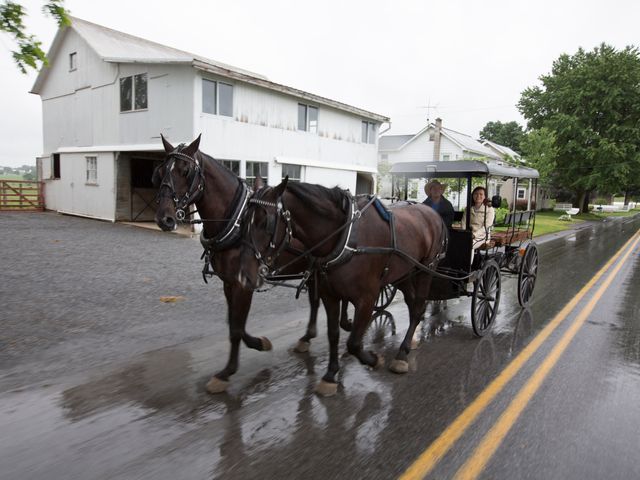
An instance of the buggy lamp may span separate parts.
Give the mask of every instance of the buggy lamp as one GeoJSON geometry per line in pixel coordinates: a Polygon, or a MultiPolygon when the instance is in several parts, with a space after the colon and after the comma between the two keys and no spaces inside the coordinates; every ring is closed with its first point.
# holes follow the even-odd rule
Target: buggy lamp
{"type": "Polygon", "coordinates": [[[522,247],[520,248],[519,249],[519,256],[523,257],[526,251],[526,248],[522,247]]]}

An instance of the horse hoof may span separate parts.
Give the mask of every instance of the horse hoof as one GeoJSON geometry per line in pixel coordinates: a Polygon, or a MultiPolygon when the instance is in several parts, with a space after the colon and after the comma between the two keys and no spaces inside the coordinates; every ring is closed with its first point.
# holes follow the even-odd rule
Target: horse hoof
{"type": "Polygon", "coordinates": [[[212,394],[216,394],[225,392],[230,382],[228,381],[222,380],[214,376],[206,385],[206,390],[212,394]]]}
{"type": "Polygon", "coordinates": [[[337,388],[338,384],[336,383],[329,382],[322,380],[316,385],[315,392],[319,395],[326,397],[335,395],[337,392],[337,388]]]}
{"type": "Polygon", "coordinates": [[[402,360],[394,359],[391,363],[389,370],[395,373],[401,374],[406,373],[409,371],[409,365],[407,361],[402,360]]]}
{"type": "Polygon", "coordinates": [[[264,337],[260,337],[261,342],[262,346],[262,351],[271,351],[272,349],[272,344],[268,338],[264,337]]]}
{"type": "Polygon", "coordinates": [[[294,346],[294,351],[298,353],[305,353],[309,351],[310,347],[310,342],[299,340],[295,347],[294,346]]]}

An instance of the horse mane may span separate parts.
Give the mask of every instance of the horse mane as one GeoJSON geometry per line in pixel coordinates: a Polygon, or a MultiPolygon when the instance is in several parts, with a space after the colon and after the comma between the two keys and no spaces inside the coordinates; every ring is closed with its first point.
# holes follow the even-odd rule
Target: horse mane
{"type": "Polygon", "coordinates": [[[345,192],[338,187],[328,188],[320,185],[296,182],[288,182],[286,189],[302,202],[316,213],[326,218],[335,219],[342,219],[342,215],[346,212],[344,202],[345,196],[345,192]]]}

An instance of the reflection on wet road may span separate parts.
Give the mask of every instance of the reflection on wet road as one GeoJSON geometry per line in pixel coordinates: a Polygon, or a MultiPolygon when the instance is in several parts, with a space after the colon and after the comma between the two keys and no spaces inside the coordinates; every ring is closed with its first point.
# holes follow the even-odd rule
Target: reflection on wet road
{"type": "MultiPolygon", "coordinates": [[[[347,354],[341,358],[340,388],[335,398],[320,398],[312,392],[328,362],[324,325],[309,354],[296,354],[291,349],[303,331],[306,310],[292,302],[291,313],[262,313],[261,328],[274,342],[274,353],[243,351],[241,368],[227,394],[211,397],[203,388],[214,368],[223,363],[227,352],[225,339],[210,336],[153,349],[33,385],[27,379],[16,379],[19,370],[3,371],[3,379],[15,386],[0,395],[0,478],[116,478],[226,478],[394,478],[401,475],[493,381],[640,226],[639,219],[611,222],[546,241],[540,245],[540,275],[530,310],[517,307],[516,280],[504,278],[500,311],[492,333],[478,340],[471,333],[468,298],[450,302],[437,315],[429,311],[419,330],[420,347],[410,355],[410,372],[402,377],[385,370],[371,371],[347,354]]],[[[637,287],[640,281],[640,256],[637,247],[614,282],[481,474],[485,478],[640,478],[635,462],[638,445],[637,426],[640,415],[637,399],[640,391],[640,302],[637,287]]],[[[453,477],[566,329],[562,325],[431,472],[433,478],[453,477]]],[[[400,299],[374,319],[365,342],[392,359],[407,325],[406,309],[400,299]]],[[[346,350],[342,333],[341,352],[346,350]]]]}

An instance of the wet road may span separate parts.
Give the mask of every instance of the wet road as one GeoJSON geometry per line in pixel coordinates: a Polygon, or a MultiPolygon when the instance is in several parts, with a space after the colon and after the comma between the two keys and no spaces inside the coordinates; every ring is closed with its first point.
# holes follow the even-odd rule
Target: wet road
{"type": "MultiPolygon", "coordinates": [[[[198,275],[200,247],[197,240],[129,227],[54,215],[0,215],[0,243],[5,254],[2,261],[0,359],[0,479],[200,478],[397,478],[475,476],[490,478],[639,478],[640,474],[635,458],[639,446],[640,340],[640,247],[627,248],[613,265],[592,279],[640,227],[640,218],[614,220],[540,243],[540,274],[530,310],[518,308],[514,279],[503,279],[502,304],[492,334],[479,340],[473,337],[469,321],[470,300],[452,301],[443,313],[429,314],[421,329],[421,347],[410,356],[410,372],[404,376],[364,368],[352,357],[342,358],[341,386],[335,398],[321,399],[312,393],[327,364],[324,322],[309,354],[295,354],[290,350],[304,329],[308,307],[285,288],[258,295],[249,322],[251,333],[270,336],[275,351],[266,353],[242,350],[240,370],[226,395],[212,396],[204,392],[204,382],[226,361],[227,349],[224,303],[219,284],[204,285],[198,275]],[[166,295],[181,297],[175,304],[159,302],[166,295]],[[575,298],[575,307],[560,318],[567,303],[575,298]]],[[[391,359],[407,324],[405,308],[400,300],[372,324],[367,341],[391,359]]]]}

